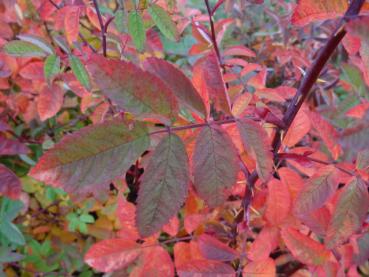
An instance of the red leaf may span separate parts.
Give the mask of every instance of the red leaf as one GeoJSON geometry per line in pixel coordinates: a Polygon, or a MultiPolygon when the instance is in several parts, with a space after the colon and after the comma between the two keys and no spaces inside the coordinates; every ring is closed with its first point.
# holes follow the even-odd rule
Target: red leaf
{"type": "Polygon", "coordinates": [[[178,275],[181,277],[204,276],[234,277],[235,273],[232,267],[227,264],[217,261],[206,260],[201,254],[197,243],[193,241],[189,243],[178,242],[174,247],[174,251],[175,263],[178,275]]]}
{"type": "Polygon", "coordinates": [[[366,183],[362,180],[357,178],[353,178],[352,181],[347,184],[341,192],[337,202],[327,231],[326,244],[329,248],[333,248],[346,241],[352,234],[360,229],[366,217],[369,207],[369,196],[366,183]]]}
{"type": "Polygon", "coordinates": [[[255,52],[246,47],[242,45],[236,45],[238,46],[234,46],[227,48],[224,52],[224,56],[241,56],[252,57],[256,57],[255,52]]]}
{"type": "Polygon", "coordinates": [[[244,267],[243,272],[243,276],[252,277],[262,277],[260,276],[267,277],[271,277],[276,276],[276,265],[274,260],[270,258],[260,261],[256,261],[250,262],[244,267]]]}
{"type": "Polygon", "coordinates": [[[119,237],[125,239],[134,241],[140,238],[138,231],[136,227],[135,219],[136,215],[136,206],[133,204],[129,202],[123,197],[119,197],[118,199],[117,216],[120,222],[122,227],[120,231],[119,232],[119,237]]]}
{"type": "Polygon", "coordinates": [[[56,85],[55,83],[50,86],[46,85],[44,87],[40,93],[37,101],[37,108],[41,121],[43,121],[56,115],[62,107],[64,98],[64,92],[61,87],[57,84],[56,85]]]}
{"type": "Polygon", "coordinates": [[[345,0],[299,0],[296,8],[295,9],[291,20],[293,24],[300,25],[304,25],[316,20],[322,20],[334,18],[344,14],[348,6],[348,2],[345,0]]]}
{"type": "Polygon", "coordinates": [[[198,243],[201,254],[207,259],[211,260],[224,261],[232,261],[238,257],[238,253],[227,245],[222,242],[211,236],[206,234],[202,234],[202,235],[198,237],[198,243]]]}
{"type": "Polygon", "coordinates": [[[142,250],[142,254],[137,263],[137,267],[136,267],[131,271],[129,276],[132,277],[161,276],[170,277],[174,276],[174,266],[171,258],[167,251],[163,247],[159,246],[150,246],[144,244],[142,250]]]}
{"type": "Polygon", "coordinates": [[[221,127],[210,126],[202,128],[201,132],[197,136],[195,148],[192,160],[193,165],[194,185],[199,196],[204,199],[209,206],[214,207],[223,203],[225,199],[224,189],[235,184],[239,168],[237,152],[230,137],[221,127]]]}
{"type": "Polygon", "coordinates": [[[290,195],[288,187],[286,184],[276,179],[271,179],[268,183],[268,195],[267,199],[265,215],[264,215],[267,220],[271,225],[276,226],[280,225],[288,216],[290,212],[290,195]]]}
{"type": "Polygon", "coordinates": [[[330,210],[325,206],[321,207],[308,214],[304,214],[301,218],[304,224],[312,231],[316,234],[320,236],[325,236],[326,232],[331,216],[330,210]]]}
{"type": "Polygon", "coordinates": [[[64,8],[65,12],[64,17],[64,27],[65,35],[69,44],[73,44],[78,38],[79,32],[79,23],[81,11],[81,7],[74,5],[72,6],[68,6],[64,8]]]}
{"type": "Polygon", "coordinates": [[[197,229],[206,219],[206,215],[202,214],[190,214],[192,215],[187,215],[184,219],[184,226],[185,230],[189,233],[191,233],[197,229]]]}
{"type": "Polygon", "coordinates": [[[317,113],[311,112],[309,115],[313,127],[318,133],[318,134],[324,142],[328,148],[332,156],[335,160],[342,154],[342,149],[338,142],[339,135],[336,129],[326,120],[319,114],[317,113]]]}
{"type": "Polygon", "coordinates": [[[26,154],[28,153],[28,149],[26,145],[16,140],[13,140],[5,138],[1,136],[0,137],[0,155],[13,155],[26,154]]]}
{"type": "Polygon", "coordinates": [[[87,252],[83,260],[90,266],[97,270],[104,272],[111,272],[125,267],[129,265],[134,262],[141,252],[141,246],[130,240],[118,239],[108,239],[97,243],[92,246],[87,252]]]}
{"type": "Polygon", "coordinates": [[[365,102],[357,105],[349,109],[346,113],[347,116],[359,119],[362,119],[366,114],[369,109],[369,102],[365,102]]]}
{"type": "Polygon", "coordinates": [[[283,167],[283,168],[278,169],[278,175],[279,175],[282,182],[287,185],[290,192],[291,200],[291,204],[294,205],[295,200],[298,194],[303,187],[304,185],[302,177],[297,173],[293,170],[287,167],[283,167]]]}
{"type": "Polygon", "coordinates": [[[177,216],[173,216],[167,224],[163,226],[162,230],[171,236],[173,236],[173,237],[178,233],[179,227],[180,222],[179,221],[177,216]]]}
{"type": "Polygon", "coordinates": [[[255,240],[252,244],[247,254],[249,259],[253,261],[262,261],[268,258],[271,252],[278,246],[279,238],[279,231],[277,227],[271,227],[265,226],[258,235],[255,240]]]}
{"type": "Polygon", "coordinates": [[[281,230],[281,234],[284,241],[287,247],[291,252],[294,257],[301,262],[308,265],[322,265],[329,260],[330,253],[323,245],[306,236],[302,234],[298,231],[292,228],[286,228],[281,230]]]}
{"type": "Polygon", "coordinates": [[[10,170],[5,166],[1,164],[0,165],[0,195],[4,195],[12,199],[18,199],[20,195],[21,191],[21,183],[17,176],[10,170]]]}
{"type": "Polygon", "coordinates": [[[194,260],[190,262],[182,265],[176,268],[178,273],[179,277],[187,277],[200,276],[223,277],[234,277],[235,273],[234,269],[229,265],[221,262],[206,260],[194,260]]]}
{"type": "Polygon", "coordinates": [[[201,67],[201,75],[196,78],[200,78],[203,83],[202,87],[208,95],[210,101],[215,107],[219,111],[221,111],[227,114],[231,114],[230,102],[229,98],[222,75],[217,57],[214,51],[198,61],[201,67]]]}
{"type": "Polygon", "coordinates": [[[247,152],[253,157],[256,162],[256,169],[259,176],[262,181],[267,181],[272,171],[273,165],[273,156],[270,150],[270,146],[269,142],[268,135],[264,129],[257,123],[251,120],[245,118],[237,121],[237,126],[242,139],[243,144],[247,152]]]}
{"type": "Polygon", "coordinates": [[[20,70],[19,74],[24,78],[30,80],[44,80],[44,71],[43,66],[44,68],[44,62],[38,61],[34,62],[31,62],[26,65],[20,70]]]}
{"type": "Polygon", "coordinates": [[[92,78],[102,92],[122,109],[133,114],[139,118],[144,119],[151,118],[158,119],[167,124],[176,117],[178,109],[177,102],[172,93],[165,83],[156,76],[148,72],[142,70],[132,63],[116,60],[111,60],[99,55],[92,55],[90,59],[87,63],[87,68],[90,73],[92,78]]]}
{"type": "Polygon", "coordinates": [[[197,112],[200,116],[206,117],[207,113],[203,101],[201,97],[194,87],[190,80],[185,76],[183,72],[176,67],[170,63],[162,59],[154,58],[148,58],[145,62],[145,68],[165,82],[165,84],[169,87],[180,103],[193,110],[197,112]]]}
{"type": "Polygon", "coordinates": [[[305,112],[301,110],[297,114],[290,127],[287,132],[286,136],[284,137],[283,142],[286,146],[291,147],[298,143],[310,130],[311,128],[311,123],[309,118],[305,112]]]}
{"type": "Polygon", "coordinates": [[[174,249],[175,267],[178,268],[182,265],[190,262],[193,260],[202,260],[204,259],[199,249],[198,243],[195,241],[190,241],[189,243],[181,242],[179,242],[174,245],[174,249]]]}

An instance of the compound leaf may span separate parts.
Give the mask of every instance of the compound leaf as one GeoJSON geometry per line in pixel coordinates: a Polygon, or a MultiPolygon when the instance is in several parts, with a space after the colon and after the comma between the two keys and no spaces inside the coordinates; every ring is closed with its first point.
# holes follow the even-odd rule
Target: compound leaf
{"type": "Polygon", "coordinates": [[[199,196],[205,200],[209,206],[214,207],[223,203],[225,199],[224,193],[224,189],[231,186],[236,182],[237,174],[239,170],[237,152],[231,138],[221,127],[209,126],[203,128],[197,137],[193,157],[193,163],[194,185],[199,196]]]}
{"type": "Polygon", "coordinates": [[[138,195],[137,206],[137,215],[136,220],[139,232],[141,236],[146,237],[151,235],[160,230],[178,211],[186,198],[189,180],[188,163],[188,159],[184,144],[180,138],[174,134],[170,134],[164,137],[154,151],[147,167],[143,175],[138,195]]]}
{"type": "Polygon", "coordinates": [[[87,67],[94,81],[101,91],[116,104],[127,112],[130,112],[139,118],[154,118],[162,120],[165,123],[169,123],[168,119],[173,119],[178,110],[177,103],[171,91],[159,78],[152,74],[144,71],[132,63],[116,60],[110,60],[98,55],[93,55],[87,63],[87,67]]]}
{"type": "Polygon", "coordinates": [[[129,168],[149,146],[149,140],[145,125],[138,123],[131,128],[128,123],[117,119],[114,120],[86,127],[70,135],[65,136],[55,147],[44,154],[35,167],[31,170],[30,175],[39,180],[52,185],[64,188],[67,191],[91,192],[94,186],[107,185],[111,180],[124,174],[129,168]]]}

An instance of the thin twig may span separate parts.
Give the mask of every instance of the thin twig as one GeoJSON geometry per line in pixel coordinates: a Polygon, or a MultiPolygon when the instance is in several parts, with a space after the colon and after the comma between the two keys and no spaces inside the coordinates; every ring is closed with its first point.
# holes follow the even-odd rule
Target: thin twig
{"type": "MultiPolygon", "coordinates": [[[[235,117],[231,117],[226,119],[209,122],[199,123],[175,127],[170,127],[166,126],[166,128],[149,133],[149,135],[153,135],[161,133],[166,133],[174,131],[181,131],[191,129],[195,129],[205,127],[211,125],[222,125],[234,123],[240,119],[235,117]]],[[[258,118],[246,117],[255,121],[260,121],[260,119],[258,118]]]]}
{"type": "Polygon", "coordinates": [[[106,35],[105,26],[103,20],[99,7],[97,0],[93,0],[94,7],[95,7],[98,18],[99,23],[100,25],[102,41],[103,54],[105,58],[107,56],[107,52],[106,35]]]}
{"type": "Polygon", "coordinates": [[[222,65],[222,62],[220,53],[218,45],[216,38],[216,36],[214,24],[212,15],[212,11],[210,7],[209,1],[208,0],[204,0],[206,5],[207,10],[209,18],[209,20],[211,31],[211,38],[214,49],[220,65],[222,65]]]}
{"type": "Polygon", "coordinates": [[[304,160],[321,164],[326,165],[332,165],[339,170],[351,176],[356,176],[356,174],[342,167],[341,167],[333,162],[329,162],[318,159],[304,155],[292,153],[279,153],[278,155],[278,159],[285,159],[283,160],[290,159],[294,160],[299,159],[304,160]]]}

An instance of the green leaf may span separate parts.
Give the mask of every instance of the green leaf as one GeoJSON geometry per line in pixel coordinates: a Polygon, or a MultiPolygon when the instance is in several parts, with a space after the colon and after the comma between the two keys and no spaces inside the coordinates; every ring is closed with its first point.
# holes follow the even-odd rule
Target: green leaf
{"type": "Polygon", "coordinates": [[[148,11],[152,18],[154,22],[164,36],[173,41],[179,40],[178,39],[178,32],[176,26],[169,15],[164,9],[159,6],[155,4],[153,4],[149,6],[148,11]]]}
{"type": "Polygon", "coordinates": [[[123,176],[129,168],[149,146],[149,141],[146,128],[144,124],[138,123],[133,126],[118,119],[86,127],[70,135],[64,137],[55,147],[44,154],[35,167],[31,170],[30,175],[35,178],[46,183],[54,186],[61,187],[65,190],[71,192],[90,192],[103,185],[108,185],[110,181],[117,177],[123,176]]]}
{"type": "Polygon", "coordinates": [[[2,221],[0,225],[0,232],[11,242],[18,245],[24,245],[25,243],[25,239],[23,235],[17,227],[17,226],[12,223],[8,221],[2,221]]]}
{"type": "Polygon", "coordinates": [[[123,10],[118,10],[115,14],[114,22],[116,27],[118,31],[118,32],[123,33],[125,31],[124,24],[124,16],[125,14],[123,10]]]}
{"type": "Polygon", "coordinates": [[[52,54],[47,57],[44,64],[44,75],[46,80],[49,81],[57,74],[60,72],[60,57],[54,54],[52,54]]]}
{"type": "Polygon", "coordinates": [[[199,196],[205,200],[210,207],[214,207],[223,204],[225,200],[224,189],[233,185],[236,181],[239,168],[238,158],[236,149],[229,135],[220,127],[209,127],[203,127],[197,137],[193,157],[193,163],[194,185],[199,196]]]}
{"type": "Polygon", "coordinates": [[[304,216],[322,207],[325,203],[336,191],[339,183],[337,179],[335,174],[336,170],[334,166],[327,166],[322,168],[313,176],[306,182],[302,189],[298,194],[295,202],[294,211],[295,214],[303,220],[304,216]]]}
{"type": "Polygon", "coordinates": [[[11,41],[4,45],[3,49],[4,49],[7,54],[12,56],[19,57],[44,57],[47,55],[42,49],[35,45],[29,42],[18,40],[13,40],[15,41],[11,41]]]}
{"type": "Polygon", "coordinates": [[[146,34],[143,21],[140,13],[136,11],[131,11],[128,16],[128,31],[132,39],[134,44],[139,51],[142,51],[144,48],[144,46],[146,38],[146,34]]]}
{"type": "Polygon", "coordinates": [[[327,247],[331,249],[346,241],[352,234],[360,229],[366,217],[369,207],[369,196],[365,182],[359,178],[355,178],[345,186],[341,192],[327,230],[326,243],[327,247]]]}
{"type": "Polygon", "coordinates": [[[80,83],[88,90],[90,89],[90,81],[89,76],[84,66],[78,57],[77,57],[73,55],[69,55],[69,60],[71,68],[75,76],[80,83]]]}
{"type": "Polygon", "coordinates": [[[94,223],[95,220],[94,217],[88,214],[84,214],[80,215],[80,220],[85,223],[94,223]]]}
{"type": "Polygon", "coordinates": [[[12,221],[18,214],[23,207],[23,203],[20,201],[14,201],[6,197],[4,197],[3,199],[2,197],[0,212],[0,221],[4,220],[7,221],[12,221]]]}
{"type": "Polygon", "coordinates": [[[52,54],[56,53],[55,52],[53,48],[47,41],[40,37],[32,35],[26,34],[28,35],[19,35],[17,36],[20,40],[31,43],[40,48],[45,52],[51,55],[52,54]]]}
{"type": "Polygon", "coordinates": [[[237,121],[237,126],[244,146],[247,152],[253,157],[256,162],[256,170],[260,179],[264,181],[267,181],[272,171],[273,167],[273,157],[267,133],[259,124],[251,120],[245,118],[237,121]]]}
{"type": "Polygon", "coordinates": [[[142,70],[136,65],[122,61],[108,59],[100,55],[92,55],[87,64],[87,68],[94,81],[101,91],[105,95],[120,107],[126,111],[131,113],[139,119],[156,119],[160,120],[166,124],[170,124],[171,120],[175,119],[178,112],[178,107],[176,99],[169,88],[165,84],[165,83],[156,76],[148,72],[142,70]]]}
{"type": "Polygon", "coordinates": [[[174,134],[169,134],[161,140],[159,144],[154,151],[147,167],[144,172],[140,186],[137,203],[137,215],[136,220],[139,232],[144,237],[149,236],[160,230],[162,226],[166,224],[179,210],[185,199],[187,194],[189,180],[188,163],[188,159],[184,144],[180,138],[174,134]]]}
{"type": "MultiPolygon", "coordinates": [[[[0,249],[0,266],[2,262],[3,263],[7,263],[19,261],[23,259],[23,256],[20,254],[14,252],[9,248],[1,246],[0,249]]],[[[0,269],[1,271],[1,266],[0,269]]]]}

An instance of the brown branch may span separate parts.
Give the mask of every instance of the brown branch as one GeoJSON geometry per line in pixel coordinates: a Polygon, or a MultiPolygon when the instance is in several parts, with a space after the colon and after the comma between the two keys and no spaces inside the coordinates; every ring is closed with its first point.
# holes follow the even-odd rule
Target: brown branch
{"type": "MultiPolygon", "coordinates": [[[[307,71],[302,81],[296,94],[289,105],[284,115],[283,120],[285,124],[285,128],[277,128],[272,144],[272,150],[275,156],[275,164],[279,163],[277,154],[281,146],[282,138],[282,134],[287,132],[303,103],[306,99],[311,89],[316,82],[325,65],[347,32],[343,27],[346,20],[356,17],[360,11],[365,1],[366,0],[353,0],[345,14],[339,22],[336,28],[323,47],[316,54],[316,59],[307,71]]],[[[255,170],[247,179],[247,185],[249,188],[253,188],[258,178],[258,174],[255,170]]],[[[243,203],[248,201],[244,199],[243,203]]],[[[245,199],[247,196],[245,193],[245,199]]],[[[247,214],[247,211],[243,212],[247,214]]]]}
{"type": "Polygon", "coordinates": [[[106,32],[105,27],[102,16],[100,11],[99,6],[97,2],[97,0],[93,0],[94,7],[95,7],[98,18],[99,23],[101,31],[102,45],[104,58],[105,57],[107,56],[107,49],[106,36],[106,32]]]}
{"type": "Polygon", "coordinates": [[[346,30],[342,28],[344,23],[345,23],[346,19],[357,15],[365,1],[366,0],[354,0],[350,5],[347,11],[344,16],[340,21],[336,29],[331,35],[326,43],[323,48],[321,48],[315,56],[317,56],[315,60],[306,73],[296,94],[292,100],[283,118],[286,128],[284,129],[278,129],[273,139],[272,148],[275,155],[278,152],[281,145],[282,132],[287,132],[303,103],[307,97],[312,87],[315,83],[328,60],[332,55],[334,51],[337,47],[345,35],[346,34],[346,30]]]}
{"type": "Polygon", "coordinates": [[[211,31],[211,38],[214,49],[220,65],[222,65],[222,62],[220,53],[218,45],[216,38],[215,29],[212,14],[213,14],[209,3],[209,0],[204,0],[205,2],[209,18],[209,20],[211,31]]]}

